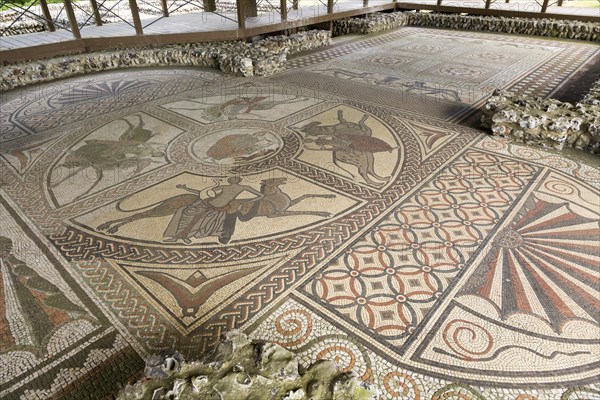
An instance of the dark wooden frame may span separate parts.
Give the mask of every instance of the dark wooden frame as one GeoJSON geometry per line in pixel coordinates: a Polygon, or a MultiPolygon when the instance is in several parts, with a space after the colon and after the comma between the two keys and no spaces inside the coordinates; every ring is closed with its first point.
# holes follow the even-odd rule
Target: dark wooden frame
{"type": "Polygon", "coordinates": [[[44,14],[45,22],[49,31],[53,32],[55,31],[55,27],[54,22],[49,10],[46,0],[40,0],[40,4],[43,14],[44,14]]]}

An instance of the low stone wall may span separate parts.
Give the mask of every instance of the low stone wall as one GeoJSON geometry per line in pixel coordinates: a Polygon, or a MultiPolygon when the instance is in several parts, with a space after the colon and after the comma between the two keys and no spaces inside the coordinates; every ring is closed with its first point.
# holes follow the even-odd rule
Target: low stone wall
{"type": "Polygon", "coordinates": [[[588,92],[584,97],[582,101],[582,103],[593,105],[600,106],[600,79],[598,79],[592,86],[588,92]]]}
{"type": "Polygon", "coordinates": [[[600,81],[598,81],[581,103],[573,104],[555,100],[528,96],[512,96],[508,93],[496,90],[483,107],[482,127],[490,129],[493,135],[510,138],[517,142],[562,150],[565,146],[575,148],[600,155],[600,81]]]}
{"type": "Polygon", "coordinates": [[[284,400],[373,400],[379,399],[379,391],[366,383],[359,381],[356,375],[343,372],[333,361],[320,361],[310,366],[305,372],[301,371],[297,356],[277,344],[252,340],[243,334],[234,331],[229,333],[219,345],[213,355],[203,362],[185,362],[179,353],[152,356],[146,361],[145,377],[139,382],[126,388],[119,393],[117,400],[173,400],[194,399],[203,400],[215,398],[237,400],[257,399],[284,400]]]}
{"type": "Polygon", "coordinates": [[[331,44],[331,33],[327,30],[311,30],[289,35],[270,36],[258,42],[257,45],[264,47],[272,51],[280,50],[285,48],[288,49],[289,54],[293,54],[329,45],[331,44]]]}
{"type": "Polygon", "coordinates": [[[125,49],[88,53],[0,67],[0,92],[31,84],[58,79],[80,74],[133,67],[178,66],[194,66],[218,68],[225,73],[241,76],[268,76],[284,69],[289,54],[329,45],[331,41],[330,32],[322,30],[313,30],[286,36],[276,36],[267,38],[252,44],[239,41],[201,43],[166,46],[159,48],[125,49]]]}
{"type": "Polygon", "coordinates": [[[3,33],[0,37],[5,36],[24,34],[31,33],[42,32],[47,30],[44,24],[38,21],[30,20],[22,21],[18,23],[12,24],[0,22],[0,29],[3,33]]]}
{"type": "Polygon", "coordinates": [[[409,19],[408,17],[409,13],[397,12],[390,13],[379,13],[371,14],[363,18],[347,18],[333,21],[332,36],[340,36],[348,34],[368,34],[396,28],[407,25],[409,19]]]}
{"type": "Polygon", "coordinates": [[[549,19],[511,18],[483,16],[466,16],[454,14],[424,13],[409,13],[409,25],[425,27],[434,27],[450,29],[519,34],[591,41],[600,41],[600,23],[549,19]]]}
{"type": "Polygon", "coordinates": [[[374,33],[407,25],[423,27],[432,27],[450,29],[520,34],[591,41],[600,41],[600,23],[547,19],[512,18],[480,16],[465,16],[454,14],[449,14],[414,12],[394,12],[390,13],[372,14],[362,18],[350,18],[334,21],[333,37],[351,33],[360,34],[374,33]]]}

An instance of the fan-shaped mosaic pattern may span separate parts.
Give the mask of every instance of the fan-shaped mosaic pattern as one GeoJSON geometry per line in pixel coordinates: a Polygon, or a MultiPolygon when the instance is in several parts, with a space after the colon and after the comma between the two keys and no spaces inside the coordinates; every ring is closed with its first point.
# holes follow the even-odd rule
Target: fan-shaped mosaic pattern
{"type": "Polygon", "coordinates": [[[543,200],[532,199],[528,206],[512,225],[500,231],[494,241],[495,251],[490,254],[483,283],[474,292],[496,304],[504,317],[514,313],[525,313],[535,315],[548,322],[559,332],[563,323],[578,318],[598,323],[600,318],[600,278],[595,268],[600,262],[597,246],[590,242],[589,238],[600,237],[600,227],[597,219],[587,217],[574,212],[569,203],[549,203],[543,200]]]}

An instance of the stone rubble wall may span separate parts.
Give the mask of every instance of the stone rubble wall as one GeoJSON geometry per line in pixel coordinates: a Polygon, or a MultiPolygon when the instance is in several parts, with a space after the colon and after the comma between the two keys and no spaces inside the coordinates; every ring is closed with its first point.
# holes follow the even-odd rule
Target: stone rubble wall
{"type": "Polygon", "coordinates": [[[0,37],[5,36],[9,36],[23,34],[41,32],[46,31],[46,25],[39,21],[31,19],[24,19],[26,20],[19,21],[14,24],[4,22],[0,22],[0,31],[4,32],[0,37]]]}
{"type": "Polygon", "coordinates": [[[401,27],[407,25],[409,20],[408,13],[400,12],[392,12],[390,13],[376,13],[368,15],[363,18],[356,17],[337,20],[333,21],[333,26],[332,37],[340,36],[348,34],[368,34],[401,27]]]}
{"type": "Polygon", "coordinates": [[[318,361],[303,371],[295,354],[274,343],[254,340],[237,331],[230,331],[217,347],[214,353],[204,361],[185,362],[179,353],[171,352],[167,354],[150,356],[146,361],[146,366],[142,380],[123,389],[118,395],[117,400],[204,400],[208,399],[235,400],[262,399],[279,400],[376,400],[380,398],[379,390],[366,383],[361,382],[354,373],[345,373],[332,361],[318,361]]]}
{"type": "Polygon", "coordinates": [[[582,103],[590,105],[600,106],[600,77],[598,80],[594,82],[592,86],[588,92],[584,97],[581,102],[582,103]]]}
{"type": "Polygon", "coordinates": [[[565,146],[600,155],[600,80],[598,80],[590,91],[581,102],[573,104],[556,100],[529,96],[513,96],[497,89],[484,105],[481,120],[482,127],[490,129],[492,135],[509,138],[517,142],[562,150],[565,146]]]}
{"type": "Polygon", "coordinates": [[[424,13],[409,13],[409,25],[450,29],[479,31],[531,35],[558,38],[583,40],[596,42],[600,41],[600,23],[586,22],[566,20],[498,17],[484,16],[466,16],[454,14],[424,13]]]}
{"type": "Polygon", "coordinates": [[[166,46],[158,48],[123,49],[80,54],[0,67],[0,92],[31,84],[54,80],[80,74],[132,67],[181,66],[193,66],[217,68],[227,74],[242,76],[268,76],[285,69],[287,55],[307,50],[329,45],[331,41],[330,32],[322,30],[313,30],[286,36],[285,35],[269,37],[255,43],[247,43],[239,41],[199,43],[166,46]]]}
{"type": "Polygon", "coordinates": [[[363,18],[350,18],[334,21],[333,36],[338,36],[346,34],[368,34],[405,26],[433,27],[446,29],[467,30],[530,35],[600,42],[600,23],[547,19],[512,18],[481,16],[466,16],[454,14],[449,14],[413,12],[373,13],[363,18]]]}

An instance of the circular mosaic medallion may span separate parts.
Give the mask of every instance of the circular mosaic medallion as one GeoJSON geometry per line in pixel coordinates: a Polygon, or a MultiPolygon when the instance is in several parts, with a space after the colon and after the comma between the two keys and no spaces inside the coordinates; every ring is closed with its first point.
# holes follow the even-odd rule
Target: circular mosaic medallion
{"type": "Polygon", "coordinates": [[[255,128],[239,128],[237,129],[229,129],[210,133],[198,138],[191,143],[189,147],[190,153],[194,159],[204,164],[213,165],[233,165],[247,163],[262,160],[271,157],[279,150],[283,147],[283,141],[280,136],[273,133],[267,130],[255,128]]]}

